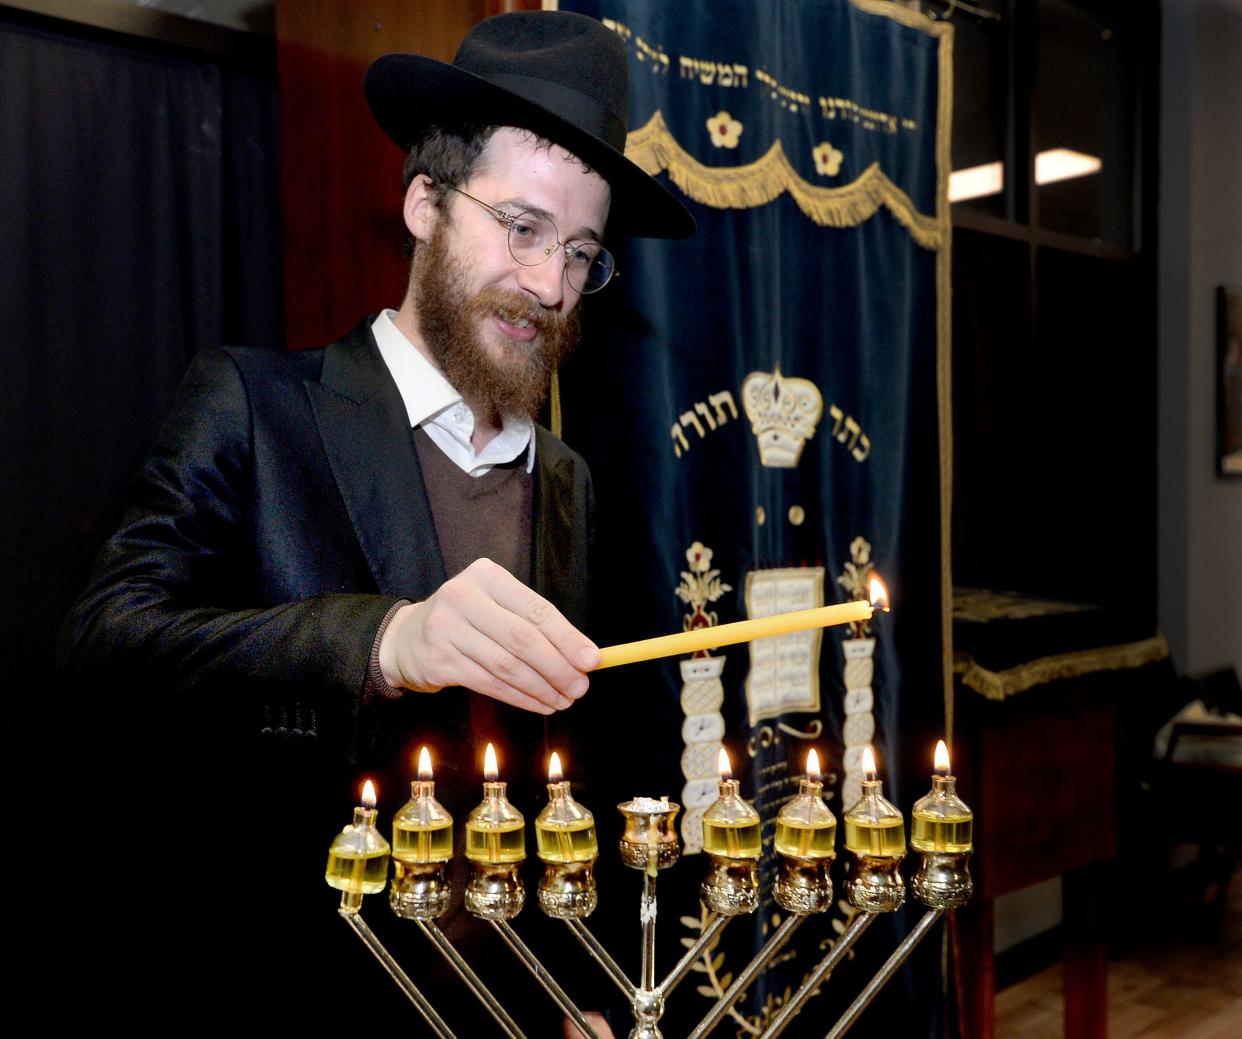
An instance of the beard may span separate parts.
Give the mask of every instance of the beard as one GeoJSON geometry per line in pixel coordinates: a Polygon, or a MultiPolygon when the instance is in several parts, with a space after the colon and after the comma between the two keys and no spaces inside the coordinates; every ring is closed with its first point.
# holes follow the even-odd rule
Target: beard
{"type": "Polygon", "coordinates": [[[415,286],[415,315],[421,337],[446,379],[479,417],[498,418],[508,415],[535,419],[547,397],[552,374],[577,343],[580,335],[580,318],[577,306],[567,315],[545,308],[525,294],[488,287],[470,295],[464,266],[448,252],[446,221],[439,221],[431,237],[416,250],[410,276],[415,286]],[[533,341],[504,343],[497,355],[482,341],[481,324],[495,316],[511,323],[527,319],[539,329],[533,341]]]}

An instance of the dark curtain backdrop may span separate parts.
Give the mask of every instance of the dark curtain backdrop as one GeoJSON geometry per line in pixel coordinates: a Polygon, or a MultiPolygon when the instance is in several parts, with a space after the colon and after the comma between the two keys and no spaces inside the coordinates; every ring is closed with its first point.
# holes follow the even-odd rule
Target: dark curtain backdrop
{"type": "MultiPolygon", "coordinates": [[[[123,896],[91,889],[89,861],[106,849],[75,846],[74,815],[104,796],[100,773],[83,765],[83,748],[108,739],[60,709],[50,673],[58,625],[85,580],[96,550],[118,521],[131,475],[145,454],[187,363],[198,350],[226,343],[281,346],[279,188],[274,69],[233,66],[158,53],[151,45],[61,29],[53,23],[0,20],[0,327],[3,463],[0,545],[0,658],[4,679],[3,757],[8,798],[40,811],[40,881],[22,901],[24,909],[73,910],[83,928],[98,927],[97,906],[123,896]]],[[[29,953],[21,958],[36,977],[55,977],[50,964],[29,953]]],[[[124,690],[83,690],[87,702],[124,696],[124,690]]],[[[132,805],[115,806],[118,828],[132,805]]],[[[93,761],[121,752],[101,745],[93,761]]],[[[52,929],[63,940],[74,932],[52,929]]]]}
{"type": "Polygon", "coordinates": [[[194,352],[225,343],[280,346],[279,199],[274,79],[270,71],[238,70],[103,40],[82,38],[0,21],[0,342],[3,355],[4,496],[0,570],[4,575],[0,634],[10,705],[21,711],[43,695],[57,624],[84,579],[96,549],[118,520],[129,479],[153,438],[180,376],[194,352]]]}

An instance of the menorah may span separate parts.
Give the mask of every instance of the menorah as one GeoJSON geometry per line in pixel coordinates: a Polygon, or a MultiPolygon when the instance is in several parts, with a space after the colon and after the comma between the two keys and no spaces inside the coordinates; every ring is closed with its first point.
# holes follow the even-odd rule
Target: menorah
{"type": "MultiPolygon", "coordinates": [[[[639,980],[631,980],[584,922],[599,903],[593,869],[599,853],[593,815],[574,799],[554,753],[549,770],[549,801],[536,820],[537,853],[546,868],[538,886],[539,909],[564,925],[629,1001],[635,1023],[629,1039],[660,1039],[659,1023],[667,998],[732,919],[755,912],[760,900],[761,816],[744,800],[722,749],[718,798],[703,814],[703,848],[709,865],[699,893],[712,915],[686,953],[662,980],[656,980],[655,945],[657,876],[680,860],[681,847],[673,823],[681,807],[665,798],[638,797],[617,806],[625,821],[618,847],[623,864],[641,872],[640,917],[642,928],[639,980]]],[[[510,1039],[526,1039],[510,1015],[436,924],[452,901],[445,877],[453,846],[451,816],[435,798],[429,754],[423,749],[410,800],[394,816],[392,845],[376,830],[375,794],[368,781],[361,806],[330,848],[326,880],[342,892],[339,912],[441,1039],[455,1034],[359,915],[363,897],[385,889],[389,857],[395,865],[388,900],[394,913],[419,927],[510,1039]]],[[[687,1037],[701,1039],[714,1029],[805,922],[833,905],[833,887],[829,869],[835,857],[837,820],[824,800],[817,755],[812,749],[798,794],[777,815],[774,845],[780,861],[771,896],[788,915],[687,1037]]],[[[870,748],[864,752],[861,797],[844,815],[844,845],[849,856],[845,895],[857,913],[823,958],[768,1023],[760,1039],[778,1037],[880,913],[893,913],[906,902],[906,886],[899,869],[907,851],[904,815],[885,798],[870,748]]],[[[510,923],[524,907],[525,820],[508,800],[490,743],[485,758],[483,800],[467,817],[465,850],[470,869],[463,900],[468,913],[490,924],[542,988],[587,1039],[600,1039],[588,1020],[510,923]]],[[[826,1035],[830,1039],[843,1036],[945,911],[967,903],[973,888],[967,865],[972,846],[972,813],[956,793],[943,740],[937,747],[932,790],[913,806],[911,844],[922,858],[910,888],[927,910],[826,1035]]],[[[600,668],[695,652],[811,628],[868,621],[876,608],[887,610],[884,584],[872,577],[870,603],[862,600],[699,629],[602,649],[600,668]]]]}
{"type": "MultiPolygon", "coordinates": [[[[733,918],[755,912],[759,904],[758,868],[762,849],[760,816],[743,798],[721,751],[719,797],[703,816],[703,846],[708,865],[699,895],[712,914],[699,937],[661,981],[656,979],[657,876],[679,860],[681,848],[673,823],[680,807],[666,798],[638,797],[617,806],[625,821],[618,847],[623,864],[642,873],[640,977],[633,982],[584,922],[599,903],[593,869],[599,854],[593,814],[574,799],[554,753],[549,773],[549,800],[535,821],[537,853],[545,868],[537,890],[541,912],[562,922],[629,1001],[635,1022],[629,1039],[657,1039],[666,999],[733,918]]],[[[429,757],[424,747],[410,801],[394,816],[392,845],[377,831],[373,789],[328,852],[327,882],[342,892],[340,914],[382,965],[440,1039],[453,1039],[454,1032],[360,916],[363,896],[384,890],[390,856],[395,867],[388,895],[392,912],[418,926],[510,1039],[524,1039],[524,1032],[434,922],[447,910],[451,896],[444,874],[453,849],[451,816],[435,798],[429,757]]],[[[687,1037],[701,1039],[714,1029],[805,921],[831,907],[834,887],[828,870],[835,856],[837,820],[823,798],[817,756],[812,749],[798,793],[777,815],[774,845],[780,861],[771,896],[789,914],[687,1037]]],[[[525,820],[508,800],[490,743],[485,758],[484,797],[466,821],[465,853],[471,870],[463,898],[468,912],[491,925],[552,1000],[587,1039],[600,1039],[589,1021],[510,923],[524,907],[525,820]]],[[[823,958],[765,1026],[763,1039],[778,1037],[880,913],[894,912],[906,902],[906,886],[899,869],[907,850],[904,815],[884,797],[870,748],[864,754],[862,796],[844,815],[844,844],[849,858],[845,894],[857,913],[823,958]]],[[[922,860],[909,886],[927,910],[827,1033],[828,1039],[843,1036],[945,911],[966,904],[973,889],[967,865],[972,845],[972,813],[957,795],[944,742],[940,741],[931,792],[913,806],[911,844],[922,860]]]]}

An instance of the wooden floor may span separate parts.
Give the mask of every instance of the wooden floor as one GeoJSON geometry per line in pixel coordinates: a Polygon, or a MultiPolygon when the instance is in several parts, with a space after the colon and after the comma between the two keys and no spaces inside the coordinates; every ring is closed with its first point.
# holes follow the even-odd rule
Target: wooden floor
{"type": "MultiPolygon", "coordinates": [[[[1158,927],[1160,935],[1144,940],[1109,966],[1109,1039],[1242,1039],[1242,868],[1234,874],[1226,916],[1216,935],[1193,938],[1172,920],[1158,927]]],[[[1059,965],[1000,992],[996,998],[996,1039],[1060,1039],[1064,1035],[1061,971],[1059,965]]]]}

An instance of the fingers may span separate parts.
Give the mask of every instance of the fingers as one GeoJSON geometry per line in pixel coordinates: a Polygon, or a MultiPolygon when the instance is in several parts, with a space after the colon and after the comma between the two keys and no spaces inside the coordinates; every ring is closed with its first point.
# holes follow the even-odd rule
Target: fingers
{"type": "Polygon", "coordinates": [[[396,686],[425,691],[459,685],[527,710],[548,714],[569,706],[586,692],[589,682],[586,672],[598,664],[599,650],[548,602],[490,561],[478,560],[425,601],[403,608],[393,617],[380,643],[380,664],[388,681],[396,686]]]}
{"type": "MultiPolygon", "coordinates": [[[[600,659],[599,649],[569,622],[551,603],[517,580],[503,568],[487,560],[478,560],[462,573],[477,579],[500,606],[538,631],[565,661],[583,674],[597,667],[600,659]]],[[[525,632],[516,630],[514,634],[519,640],[526,637],[525,632]]]]}
{"type": "MultiPolygon", "coordinates": [[[[583,1015],[589,1024],[595,1031],[599,1039],[614,1039],[614,1035],[602,1014],[592,1011],[586,1011],[583,1015]]],[[[562,1029],[563,1039],[585,1039],[582,1033],[572,1021],[566,1018],[562,1020],[562,1029]]]]}
{"type": "Polygon", "coordinates": [[[547,715],[553,714],[558,707],[566,707],[574,703],[569,698],[560,697],[556,706],[529,694],[514,686],[499,679],[485,668],[467,658],[462,660],[459,679],[451,683],[474,691],[527,711],[547,715]]]}
{"type": "MultiPolygon", "coordinates": [[[[511,697],[518,695],[534,701],[551,711],[568,707],[586,691],[587,679],[561,662],[562,675],[556,675],[557,679],[569,683],[564,693],[539,668],[545,668],[550,672],[556,671],[555,661],[545,659],[553,654],[548,644],[528,650],[529,657],[539,657],[539,665],[534,665],[519,651],[515,651],[477,628],[469,626],[453,634],[453,646],[470,666],[475,682],[454,682],[496,698],[512,702],[511,697]]],[[[515,642],[524,641],[526,633],[522,634],[515,642]]]]}

